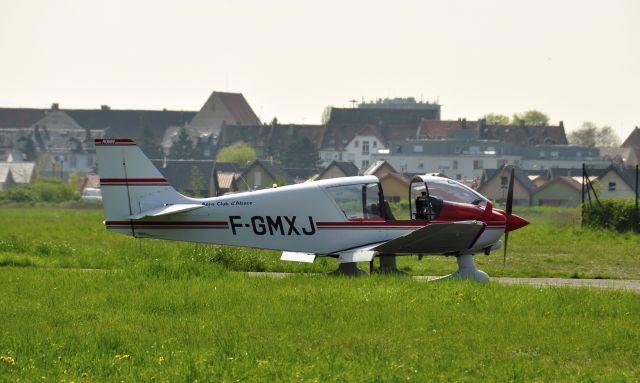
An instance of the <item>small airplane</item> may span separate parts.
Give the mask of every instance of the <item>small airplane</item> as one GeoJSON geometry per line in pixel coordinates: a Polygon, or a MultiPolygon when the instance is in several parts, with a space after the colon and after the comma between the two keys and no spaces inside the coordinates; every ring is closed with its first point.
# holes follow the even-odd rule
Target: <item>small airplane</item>
{"type": "Polygon", "coordinates": [[[513,195],[513,169],[510,177],[505,211],[494,209],[490,200],[463,184],[443,177],[431,176],[414,176],[409,185],[409,216],[405,220],[396,219],[390,209],[378,178],[374,176],[360,176],[331,179],[207,198],[191,198],[178,193],[154,166],[132,139],[95,139],[106,226],[107,230],[139,238],[150,238],[282,250],[281,261],[313,262],[319,256],[335,257],[340,265],[334,273],[340,275],[359,275],[365,273],[357,267],[357,262],[369,262],[373,271],[373,258],[379,257],[381,273],[398,273],[395,256],[410,255],[435,255],[456,256],[458,265],[457,272],[448,276],[488,281],[488,275],[475,267],[473,255],[480,252],[488,254],[502,246],[501,235],[505,233],[504,250],[505,259],[509,233],[528,224],[526,220],[512,213],[513,195]]]}

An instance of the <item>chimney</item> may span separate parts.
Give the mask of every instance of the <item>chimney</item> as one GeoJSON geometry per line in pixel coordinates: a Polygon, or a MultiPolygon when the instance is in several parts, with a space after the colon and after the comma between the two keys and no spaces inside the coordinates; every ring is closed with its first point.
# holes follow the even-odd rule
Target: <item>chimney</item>
{"type": "Polygon", "coordinates": [[[559,121],[559,127],[564,128],[563,121],[559,121]]]}
{"type": "Polygon", "coordinates": [[[59,103],[52,103],[51,108],[52,112],[54,110],[59,110],[59,103]]]}
{"type": "Polygon", "coordinates": [[[104,111],[106,111],[110,110],[110,106],[106,105],[101,105],[100,109],[104,111]]]}

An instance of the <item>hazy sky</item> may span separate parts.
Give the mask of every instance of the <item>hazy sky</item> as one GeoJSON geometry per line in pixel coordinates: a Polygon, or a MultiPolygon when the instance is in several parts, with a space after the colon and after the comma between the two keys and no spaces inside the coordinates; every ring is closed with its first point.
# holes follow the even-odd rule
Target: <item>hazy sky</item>
{"type": "Polygon", "coordinates": [[[270,120],[276,115],[281,122],[318,123],[325,105],[348,106],[351,99],[412,96],[441,103],[443,119],[476,119],[489,112],[509,114],[535,108],[549,114],[552,124],[562,120],[569,131],[586,121],[613,126],[623,140],[640,120],[640,1],[539,1],[343,1],[176,1],[0,0],[0,106],[45,107],[56,101],[64,108],[97,108],[103,103],[115,108],[175,109],[198,110],[213,90],[242,92],[262,120],[270,120]]]}

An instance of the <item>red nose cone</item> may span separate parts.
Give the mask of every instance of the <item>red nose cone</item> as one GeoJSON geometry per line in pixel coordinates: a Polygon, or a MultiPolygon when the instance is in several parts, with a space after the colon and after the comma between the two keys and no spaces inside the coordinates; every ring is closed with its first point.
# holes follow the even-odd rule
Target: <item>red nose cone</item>
{"type": "Polygon", "coordinates": [[[507,232],[516,230],[525,226],[529,224],[530,223],[526,220],[514,214],[512,214],[507,218],[506,227],[505,231],[507,232]]]}

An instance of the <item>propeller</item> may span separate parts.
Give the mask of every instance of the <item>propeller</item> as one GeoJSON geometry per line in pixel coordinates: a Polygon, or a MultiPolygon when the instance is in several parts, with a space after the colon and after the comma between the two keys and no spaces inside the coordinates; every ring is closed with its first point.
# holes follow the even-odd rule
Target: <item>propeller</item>
{"type": "Polygon", "coordinates": [[[512,166],[511,170],[509,183],[507,195],[506,208],[505,210],[506,214],[504,245],[503,262],[503,268],[506,264],[506,259],[508,240],[509,235],[508,226],[509,220],[512,214],[513,196],[514,182],[515,168],[512,166]]]}

